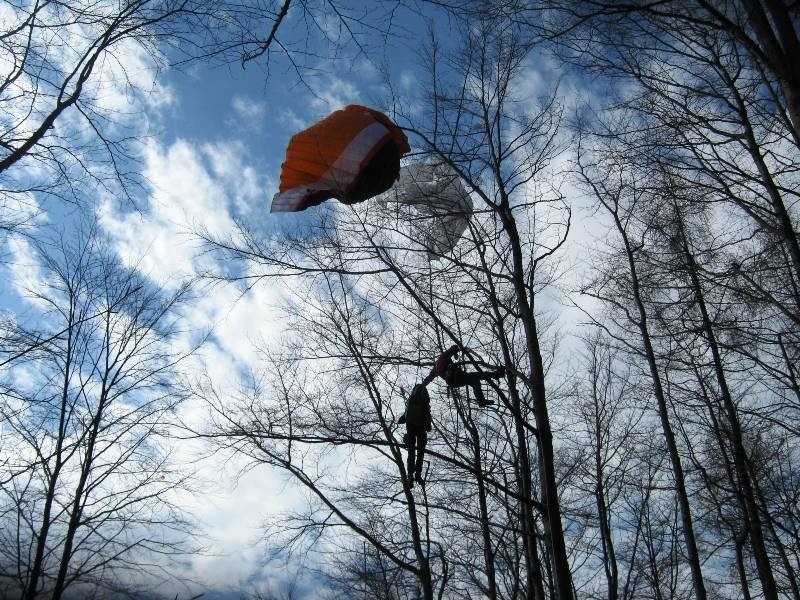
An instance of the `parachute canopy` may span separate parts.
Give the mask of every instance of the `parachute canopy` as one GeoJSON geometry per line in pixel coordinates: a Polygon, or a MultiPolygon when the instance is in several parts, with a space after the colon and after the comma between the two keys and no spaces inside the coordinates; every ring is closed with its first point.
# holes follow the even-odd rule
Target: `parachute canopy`
{"type": "Polygon", "coordinates": [[[358,105],[349,105],[292,137],[286,151],[286,159],[282,166],[279,191],[273,198],[270,212],[293,212],[303,210],[334,197],[347,204],[360,202],[386,191],[398,177],[401,156],[411,150],[406,136],[387,116],[378,111],[358,105]]]}
{"type": "Polygon", "coordinates": [[[401,167],[398,182],[380,198],[387,208],[396,209],[398,216],[411,226],[411,238],[421,243],[433,258],[451,252],[467,228],[473,211],[473,206],[471,198],[458,175],[450,166],[441,162],[428,161],[411,164],[401,167]]]}

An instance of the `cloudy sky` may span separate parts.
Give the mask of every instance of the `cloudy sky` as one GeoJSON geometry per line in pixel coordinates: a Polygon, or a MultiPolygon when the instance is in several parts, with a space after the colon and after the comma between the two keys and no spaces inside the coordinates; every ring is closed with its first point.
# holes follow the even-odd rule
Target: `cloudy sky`
{"type": "MultiPolygon", "coordinates": [[[[303,215],[268,215],[269,203],[275,191],[285,147],[290,135],[349,103],[373,104],[386,96],[379,64],[392,62],[391,76],[401,87],[414,84],[412,32],[424,30],[421,22],[408,17],[403,36],[370,58],[345,47],[344,60],[326,61],[329,44],[317,46],[319,57],[307,64],[317,69],[301,82],[279,56],[266,65],[263,60],[248,65],[195,63],[178,68],[166,68],[135,43],[117,49],[114,60],[104,61],[85,92],[97,106],[115,114],[116,127],[125,128],[143,141],[142,171],[148,185],[135,207],[113,195],[93,199],[101,228],[118,256],[165,290],[176,289],[184,280],[226,268],[203,251],[193,233],[201,228],[218,237],[233,233],[235,217],[267,235],[293,225],[303,215]]],[[[192,590],[240,591],[278,584],[287,573],[264,567],[264,547],[256,545],[265,517],[302,500],[298,490],[264,467],[242,471],[242,464],[210,458],[196,462],[206,451],[200,442],[187,442],[176,445],[177,458],[196,469],[204,493],[179,499],[204,528],[206,552],[185,560],[182,575],[198,583],[192,590]]],[[[252,342],[280,339],[274,309],[281,291],[266,284],[254,287],[245,296],[235,286],[208,286],[185,311],[193,332],[213,331],[211,338],[191,360],[198,369],[204,368],[219,389],[236,388],[235,374],[260,365],[252,342]]],[[[2,238],[0,277],[9,284],[0,288],[0,310],[6,314],[25,315],[32,307],[26,290],[36,289],[39,268],[30,242],[23,237],[2,238]]],[[[43,202],[31,195],[26,206],[5,207],[19,214],[23,210],[36,217],[27,232],[35,236],[53,227],[68,231],[77,218],[75,207],[43,202]]],[[[64,46],[58,48],[66,64],[81,45],[80,32],[69,32],[64,46]]],[[[200,426],[205,414],[201,405],[191,403],[184,408],[186,421],[200,426]]],[[[82,127],[75,116],[66,113],[57,125],[64,130],[82,127]]],[[[188,347],[194,342],[188,338],[182,342],[188,347]]]]}
{"type": "MultiPolygon", "coordinates": [[[[144,170],[152,191],[140,213],[110,199],[100,207],[101,222],[120,254],[166,288],[201,272],[226,268],[201,250],[192,232],[202,228],[219,237],[234,233],[234,216],[268,235],[303,216],[268,214],[270,200],[275,192],[285,146],[291,134],[348,103],[368,103],[380,94],[380,79],[375,67],[361,57],[347,72],[326,72],[308,81],[316,95],[276,68],[268,79],[260,68],[194,66],[187,71],[172,70],[159,74],[154,91],[155,101],[147,113],[156,134],[147,144],[144,170]]],[[[202,588],[251,590],[259,586],[279,586],[284,573],[279,565],[264,566],[264,546],[259,544],[262,523],[271,514],[303,501],[300,492],[264,466],[242,472],[237,461],[208,459],[199,464],[199,475],[206,481],[208,494],[187,499],[186,507],[206,528],[208,552],[192,557],[186,565],[186,576],[203,583],[202,588]]],[[[263,282],[242,295],[238,287],[213,285],[191,306],[191,321],[198,330],[214,329],[212,337],[201,350],[198,357],[219,389],[238,387],[232,374],[260,366],[253,342],[279,340],[280,328],[273,307],[279,302],[281,290],[263,282]]],[[[188,462],[204,452],[202,446],[188,443],[180,449],[188,462]]],[[[197,406],[197,418],[202,420],[203,409],[197,406]]]]}
{"type": "MultiPolygon", "coordinates": [[[[268,214],[270,199],[275,192],[286,143],[292,134],[348,103],[361,103],[385,110],[390,108],[386,76],[398,92],[412,95],[422,79],[417,63],[427,24],[418,16],[397,14],[396,28],[401,37],[375,43],[375,55],[365,56],[348,47],[341,61],[325,61],[326,46],[320,47],[314,71],[300,83],[288,64],[276,57],[267,74],[263,64],[217,66],[207,63],[193,63],[181,68],[164,68],[134,45],[118,55],[121,62],[106,65],[89,92],[105,107],[129,118],[119,118],[143,140],[142,170],[148,185],[136,208],[112,196],[95,198],[99,222],[117,255],[165,290],[174,289],[185,279],[226,269],[213,255],[203,252],[194,232],[202,229],[220,237],[233,233],[236,218],[267,235],[289,228],[303,215],[268,214]],[[119,69],[127,72],[127,81],[119,77],[119,69]]],[[[186,573],[204,587],[246,589],[270,576],[262,570],[264,550],[256,545],[262,521],[272,512],[299,501],[300,493],[264,467],[242,472],[240,464],[209,459],[197,464],[198,475],[210,485],[206,494],[185,499],[185,505],[206,528],[208,552],[185,563],[186,573]]],[[[235,387],[234,374],[260,363],[252,342],[279,339],[280,330],[275,309],[283,293],[277,285],[263,283],[243,294],[235,286],[208,286],[185,311],[196,331],[214,331],[194,360],[205,367],[219,388],[235,387]]],[[[10,283],[0,294],[1,309],[13,313],[25,309],[24,289],[35,286],[36,263],[28,243],[19,237],[4,240],[3,279],[10,283]]],[[[56,224],[69,227],[70,207],[48,205],[43,208],[33,227],[43,229],[56,224]]],[[[197,443],[187,442],[177,450],[189,464],[204,451],[197,443]]],[[[546,70],[537,70],[528,79],[531,96],[547,84],[546,70]]],[[[190,404],[185,418],[200,423],[203,409],[190,404]]]]}

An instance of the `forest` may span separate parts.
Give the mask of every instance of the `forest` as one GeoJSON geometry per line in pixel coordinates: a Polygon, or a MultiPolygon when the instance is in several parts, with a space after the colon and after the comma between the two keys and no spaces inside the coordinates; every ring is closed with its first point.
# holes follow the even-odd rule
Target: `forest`
{"type": "MultiPolygon", "coordinates": [[[[267,587],[239,585],[236,598],[525,599],[790,599],[800,600],[800,413],[800,3],[788,0],[379,0],[371,7],[347,0],[232,1],[130,0],[66,3],[50,0],[13,0],[0,7],[0,263],[10,269],[14,249],[24,242],[36,259],[21,301],[0,293],[0,598],[217,598],[175,575],[188,556],[211,551],[181,496],[203,494],[181,449],[191,444],[249,470],[268,467],[301,493],[303,501],[269,516],[258,539],[262,554],[306,575],[267,587]],[[425,244],[429,214],[373,199],[347,206],[333,201],[306,211],[295,226],[267,230],[243,213],[225,231],[196,227],[191,238],[209,265],[190,280],[161,284],[117,253],[107,239],[98,200],[111,197],[146,219],[147,174],[140,168],[144,139],[120,124],[126,117],[95,82],[132,52],[153,57],[162,71],[208,64],[260,69],[267,88],[291,76],[302,90],[324,56],[369,55],[402,31],[400,15],[415,15],[419,78],[409,90],[384,63],[385,85],[373,103],[404,130],[416,159],[447,165],[470,196],[473,214],[453,248],[425,244]],[[205,290],[226,286],[244,297],[266,287],[281,289],[279,339],[241,339],[258,358],[256,368],[239,364],[227,382],[199,358],[215,332],[194,330],[192,315],[205,290]],[[409,472],[401,420],[410,391],[428,375],[436,357],[455,343],[469,372],[502,368],[502,377],[480,383],[489,405],[479,407],[473,387],[449,387],[438,377],[429,384],[431,419],[421,483],[409,472]]],[[[125,71],[120,83],[134,97],[139,81],[125,71]]]]}

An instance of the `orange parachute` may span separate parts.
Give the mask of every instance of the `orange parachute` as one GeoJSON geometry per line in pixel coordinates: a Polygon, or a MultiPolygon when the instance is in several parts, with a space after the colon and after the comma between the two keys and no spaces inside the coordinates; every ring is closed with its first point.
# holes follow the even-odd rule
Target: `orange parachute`
{"type": "Polygon", "coordinates": [[[349,105],[292,137],[286,151],[286,159],[282,166],[279,193],[274,196],[270,212],[291,212],[300,211],[331,198],[350,204],[363,201],[388,190],[399,176],[400,157],[411,150],[406,136],[387,116],[378,111],[358,105],[349,105]]]}

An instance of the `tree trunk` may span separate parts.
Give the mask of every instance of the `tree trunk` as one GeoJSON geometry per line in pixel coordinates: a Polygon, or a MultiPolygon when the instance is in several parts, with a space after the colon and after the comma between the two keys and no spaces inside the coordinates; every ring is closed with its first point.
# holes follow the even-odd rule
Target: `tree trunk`
{"type": "Polygon", "coordinates": [[[87,442],[87,446],[78,483],[74,492],[72,507],[57,577],[52,597],[55,600],[59,600],[67,586],[66,577],[72,557],[74,539],[82,520],[83,498],[88,480],[93,468],[94,458],[94,450],[100,425],[103,419],[108,398],[104,380],[100,400],[94,418],[87,442]]]}
{"type": "Polygon", "coordinates": [[[741,0],[748,14],[748,20],[754,31],[767,66],[777,78],[786,103],[786,108],[794,128],[795,139],[800,139],[800,63],[797,58],[800,54],[800,45],[794,23],[788,11],[786,3],[779,0],[764,0],[763,4],[757,0],[741,0]]]}
{"type": "Polygon", "coordinates": [[[43,570],[44,554],[49,532],[52,507],[57,490],[61,470],[63,466],[63,446],[66,435],[67,403],[69,399],[72,362],[73,326],[74,313],[71,306],[68,315],[69,325],[66,330],[67,336],[65,353],[64,374],[62,383],[58,433],[54,455],[56,462],[48,480],[48,485],[42,517],[42,522],[36,544],[36,551],[33,564],[31,568],[25,594],[25,600],[32,600],[36,597],[40,579],[43,570]]]}
{"type": "Polygon", "coordinates": [[[695,302],[700,312],[707,343],[712,355],[715,374],[720,393],[720,399],[727,417],[737,479],[741,491],[737,494],[747,517],[749,535],[764,596],[769,600],[777,600],[778,596],[777,588],[767,552],[759,508],[753,488],[747,456],[737,410],[732,398],[725,373],[721,355],[697,271],[697,265],[690,250],[679,208],[675,206],[681,245],[693,290],[695,302]]]}
{"type": "Polygon", "coordinates": [[[473,448],[473,464],[477,481],[480,521],[483,544],[483,550],[487,581],[486,597],[495,600],[497,595],[496,577],[488,510],[486,488],[483,475],[483,468],[480,451],[480,439],[477,428],[471,418],[465,414],[465,425],[470,435],[473,448]]]}
{"type": "Polygon", "coordinates": [[[571,600],[574,596],[562,525],[555,470],[552,436],[546,400],[546,389],[544,379],[544,369],[535,317],[525,286],[525,273],[519,236],[511,209],[506,203],[499,213],[511,244],[513,267],[513,282],[517,301],[525,333],[529,360],[532,399],[540,457],[540,476],[543,500],[545,506],[544,525],[553,571],[555,593],[557,600],[571,600]]]}
{"type": "MultiPolygon", "coordinates": [[[[522,412],[522,403],[515,376],[509,376],[508,381],[510,404],[513,412],[515,432],[517,437],[518,454],[516,474],[518,491],[523,495],[524,501],[521,505],[521,513],[524,555],[526,566],[526,581],[527,597],[536,600],[546,600],[542,570],[537,547],[535,514],[533,504],[533,486],[526,429],[526,419],[522,412]]],[[[487,274],[487,282],[490,292],[490,301],[498,329],[497,338],[502,350],[505,365],[513,363],[505,332],[502,328],[503,320],[498,304],[498,295],[491,277],[491,268],[486,264],[484,256],[481,252],[481,263],[487,274]]]]}
{"type": "Polygon", "coordinates": [[[662,428],[674,476],[678,503],[680,508],[684,539],[696,600],[706,600],[707,596],[704,584],[688,495],[685,484],[685,477],[674,433],[670,421],[667,404],[650,335],[646,309],[641,294],[634,253],[623,224],[617,212],[606,206],[613,218],[623,241],[631,279],[633,297],[638,313],[639,319],[637,323],[650,373],[662,428]]]}

